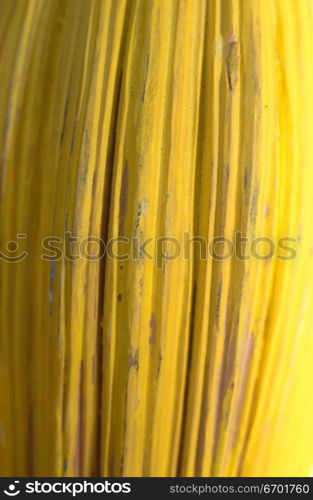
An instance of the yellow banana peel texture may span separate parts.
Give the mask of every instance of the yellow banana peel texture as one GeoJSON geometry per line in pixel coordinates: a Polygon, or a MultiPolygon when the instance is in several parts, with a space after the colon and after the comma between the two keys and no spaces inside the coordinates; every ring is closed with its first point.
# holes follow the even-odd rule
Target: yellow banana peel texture
{"type": "Polygon", "coordinates": [[[0,476],[307,476],[313,472],[313,230],[313,1],[303,0],[0,0],[0,464],[0,476]],[[94,248],[107,250],[98,259],[94,248]],[[203,243],[214,252],[203,255],[203,243]]]}

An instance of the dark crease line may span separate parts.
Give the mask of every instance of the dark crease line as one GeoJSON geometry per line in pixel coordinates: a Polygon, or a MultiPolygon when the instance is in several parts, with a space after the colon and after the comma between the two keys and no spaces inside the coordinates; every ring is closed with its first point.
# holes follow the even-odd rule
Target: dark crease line
{"type": "Polygon", "coordinates": [[[187,414],[188,398],[190,387],[190,383],[191,379],[190,375],[192,363],[193,355],[193,346],[194,332],[195,315],[196,307],[197,285],[195,281],[193,285],[191,304],[191,316],[189,334],[188,347],[187,351],[188,355],[186,367],[186,381],[183,402],[183,406],[181,430],[180,437],[179,452],[177,468],[177,475],[179,476],[182,472],[183,455],[184,439],[183,439],[187,425],[187,414]]]}
{"type": "MultiPolygon", "coordinates": [[[[120,111],[123,76],[123,66],[124,52],[130,20],[131,3],[128,1],[125,14],[122,39],[121,40],[118,67],[121,68],[116,81],[116,88],[115,107],[112,113],[112,119],[110,128],[111,138],[110,137],[111,147],[108,156],[108,167],[107,190],[107,194],[104,198],[107,202],[103,207],[101,225],[101,237],[104,242],[108,240],[109,222],[109,216],[111,203],[113,195],[113,183],[114,163],[116,147],[118,119],[120,111]]],[[[104,311],[104,295],[106,279],[107,263],[106,258],[102,258],[100,263],[99,278],[99,291],[98,314],[99,321],[98,332],[98,391],[98,416],[97,421],[98,437],[96,445],[95,462],[95,467],[96,471],[95,476],[101,475],[101,456],[102,448],[106,443],[102,443],[102,413],[103,391],[103,324],[102,326],[104,311]]]]}

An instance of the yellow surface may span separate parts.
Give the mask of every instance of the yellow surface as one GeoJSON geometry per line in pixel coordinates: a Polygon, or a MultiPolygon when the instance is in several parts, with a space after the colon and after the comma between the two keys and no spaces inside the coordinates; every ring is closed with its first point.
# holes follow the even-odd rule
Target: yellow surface
{"type": "MultiPolygon", "coordinates": [[[[313,0],[0,0],[0,301],[0,476],[307,476],[313,471],[313,236],[313,0]],[[232,241],[237,230],[246,237],[293,238],[297,256],[292,260],[270,259],[201,259],[197,242],[189,244],[189,257],[161,258],[152,242],[169,237],[183,245],[185,232],[189,239],[225,237],[232,241]],[[113,259],[59,258],[43,260],[42,240],[50,236],[64,241],[66,231],[80,241],[86,238],[137,238],[139,244],[151,237],[152,245],[146,247],[153,258],[113,259]],[[6,262],[4,256],[13,257],[25,249],[29,254],[18,262],[6,262]],[[12,239],[20,245],[15,253],[5,247],[12,239]]],[[[113,247],[120,256],[130,247],[121,239],[113,247]]],[[[78,243],[70,246],[78,253],[78,243]]]]}

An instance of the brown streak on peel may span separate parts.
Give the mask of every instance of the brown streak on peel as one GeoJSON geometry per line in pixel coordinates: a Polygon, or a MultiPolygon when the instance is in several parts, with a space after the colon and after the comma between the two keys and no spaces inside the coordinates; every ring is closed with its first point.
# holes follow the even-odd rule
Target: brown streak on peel
{"type": "Polygon", "coordinates": [[[149,324],[151,330],[151,334],[149,338],[149,344],[152,345],[155,343],[156,337],[156,319],[154,313],[152,313],[151,316],[149,324]]]}
{"type": "Polygon", "coordinates": [[[215,310],[216,314],[215,315],[215,320],[216,326],[218,329],[219,323],[220,313],[220,309],[222,290],[222,282],[220,282],[218,286],[216,298],[216,305],[215,310]]]}
{"type": "Polygon", "coordinates": [[[133,366],[136,370],[137,372],[139,368],[139,359],[138,348],[133,354],[131,351],[129,359],[129,363],[128,368],[129,366],[129,372],[133,366]]]}
{"type": "Polygon", "coordinates": [[[157,370],[157,378],[159,378],[160,373],[161,365],[163,358],[161,351],[159,353],[158,363],[157,370]]]}
{"type": "Polygon", "coordinates": [[[231,35],[228,43],[228,47],[226,59],[225,64],[226,64],[226,68],[227,84],[230,92],[233,93],[235,89],[238,80],[239,58],[239,46],[238,41],[234,40],[234,35],[231,35]]]}
{"type": "Polygon", "coordinates": [[[258,186],[256,186],[253,192],[251,201],[250,214],[250,220],[251,222],[255,221],[257,214],[257,204],[259,191],[258,186]]]}
{"type": "Polygon", "coordinates": [[[233,368],[234,366],[236,350],[236,337],[235,335],[231,335],[227,348],[227,355],[223,372],[223,384],[222,399],[223,401],[227,393],[228,388],[230,387],[233,368]]]}

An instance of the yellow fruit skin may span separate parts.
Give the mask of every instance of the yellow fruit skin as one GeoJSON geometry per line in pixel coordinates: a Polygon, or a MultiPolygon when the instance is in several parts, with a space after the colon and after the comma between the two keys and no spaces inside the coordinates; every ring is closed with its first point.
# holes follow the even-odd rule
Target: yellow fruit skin
{"type": "Polygon", "coordinates": [[[0,12],[0,252],[0,476],[307,476],[312,474],[313,422],[312,372],[313,344],[313,245],[312,241],[313,213],[313,3],[308,0],[0,0],[0,12]],[[264,238],[257,248],[266,251],[269,239],[276,245],[272,258],[239,258],[235,251],[225,259],[201,257],[197,239],[227,238],[237,252],[235,236],[238,232],[249,241],[264,238]],[[146,250],[153,255],[122,260],[105,255],[102,259],[68,258],[68,251],[82,252],[82,242],[91,237],[108,243],[122,237],[113,247],[120,256],[131,249],[124,239],[136,238],[139,245],[152,238],[146,250]],[[297,257],[283,260],[278,246],[284,238],[292,238],[297,257]],[[154,246],[169,237],[182,248],[189,239],[189,258],[182,252],[172,259],[173,246],[154,246]],[[53,256],[43,244],[51,236],[58,250],[53,256]],[[9,259],[25,249],[27,256],[15,262],[9,259]],[[5,245],[17,241],[14,252],[5,245]]]}

